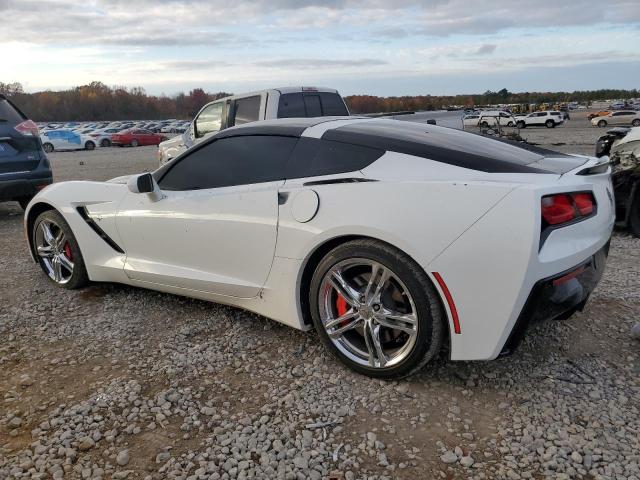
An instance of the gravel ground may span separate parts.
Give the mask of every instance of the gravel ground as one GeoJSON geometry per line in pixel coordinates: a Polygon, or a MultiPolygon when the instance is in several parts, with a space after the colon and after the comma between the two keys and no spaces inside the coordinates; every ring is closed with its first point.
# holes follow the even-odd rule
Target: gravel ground
{"type": "MultiPolygon", "coordinates": [[[[619,231],[614,236],[607,270],[585,311],[565,321],[548,322],[535,326],[514,356],[490,362],[450,362],[441,357],[419,374],[401,382],[384,382],[353,374],[325,352],[314,333],[302,333],[238,309],[118,285],[98,284],[77,292],[54,288],[27,256],[18,204],[0,204],[0,267],[3,286],[0,297],[0,478],[181,479],[273,478],[292,479],[397,479],[529,478],[640,479],[640,343],[630,337],[631,326],[640,318],[640,242],[619,231]]],[[[155,167],[155,148],[145,147],[51,154],[56,180],[89,178],[100,180],[155,167]]],[[[554,129],[526,129],[528,135],[544,137],[547,146],[560,142],[591,149],[600,129],[570,125],[554,129]]]]}

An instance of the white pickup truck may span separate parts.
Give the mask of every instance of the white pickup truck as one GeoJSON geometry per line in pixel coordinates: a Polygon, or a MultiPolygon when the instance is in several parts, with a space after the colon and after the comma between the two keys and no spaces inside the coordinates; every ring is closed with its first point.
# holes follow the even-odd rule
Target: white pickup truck
{"type": "Polygon", "coordinates": [[[201,109],[184,133],[159,144],[158,157],[161,166],[188,149],[221,130],[233,126],[259,120],[283,118],[331,116],[348,116],[349,112],[344,100],[335,89],[308,87],[284,87],[253,92],[222,98],[207,104],[201,109]]]}

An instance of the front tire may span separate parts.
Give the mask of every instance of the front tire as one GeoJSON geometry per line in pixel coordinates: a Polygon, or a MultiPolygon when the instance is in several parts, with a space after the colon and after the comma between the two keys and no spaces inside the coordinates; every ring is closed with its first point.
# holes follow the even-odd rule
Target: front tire
{"type": "Polygon", "coordinates": [[[138,147],[139,143],[138,140],[134,139],[131,142],[131,146],[134,147],[138,147]]]}
{"type": "Polygon", "coordinates": [[[554,128],[555,126],[555,122],[552,120],[548,120],[545,122],[545,126],[548,128],[554,128]]]}
{"type": "Polygon", "coordinates": [[[518,121],[516,124],[519,129],[524,129],[526,126],[525,122],[523,121],[518,121]]]}
{"type": "Polygon", "coordinates": [[[374,240],[356,240],[340,245],[331,251],[320,261],[312,277],[309,295],[311,313],[314,325],[325,346],[347,366],[362,374],[378,378],[401,378],[417,372],[441,350],[444,333],[444,316],[438,295],[429,278],[419,265],[406,255],[393,247],[374,240]]]}
{"type": "Polygon", "coordinates": [[[597,122],[597,126],[601,128],[603,128],[607,126],[607,122],[605,120],[601,120],[597,122]]]}
{"type": "Polygon", "coordinates": [[[111,141],[108,139],[103,139],[101,142],[101,147],[110,147],[111,145],[111,141]]]}
{"type": "Polygon", "coordinates": [[[636,127],[640,126],[640,119],[634,119],[632,122],[632,126],[635,127],[636,127]]]}
{"type": "Polygon", "coordinates": [[[54,147],[50,142],[49,144],[48,142],[43,144],[43,149],[46,153],[50,153],[54,151],[54,147]]]}
{"type": "Polygon", "coordinates": [[[34,252],[40,266],[49,279],[58,286],[68,289],[75,289],[80,288],[88,284],[88,276],[85,265],[79,246],[71,229],[62,216],[56,210],[48,210],[39,215],[33,224],[32,233],[32,243],[34,252]]]}
{"type": "Polygon", "coordinates": [[[509,121],[507,124],[508,127],[514,127],[514,123],[513,121],[509,121]]]}
{"type": "Polygon", "coordinates": [[[87,141],[85,144],[85,149],[88,150],[94,150],[96,147],[95,143],[91,141],[87,141]]]}

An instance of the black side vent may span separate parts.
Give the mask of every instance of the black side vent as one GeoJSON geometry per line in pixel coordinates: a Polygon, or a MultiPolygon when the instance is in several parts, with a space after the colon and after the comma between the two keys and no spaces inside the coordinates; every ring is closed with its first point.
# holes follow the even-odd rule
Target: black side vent
{"type": "Polygon", "coordinates": [[[307,182],[303,184],[303,186],[326,185],[334,184],[351,183],[356,183],[375,182],[379,180],[363,178],[334,178],[332,179],[320,180],[307,182]]]}
{"type": "Polygon", "coordinates": [[[111,248],[120,253],[123,254],[125,253],[119,245],[100,228],[96,223],[89,215],[85,206],[81,206],[76,208],[80,215],[94,232],[108,244],[111,248]]]}

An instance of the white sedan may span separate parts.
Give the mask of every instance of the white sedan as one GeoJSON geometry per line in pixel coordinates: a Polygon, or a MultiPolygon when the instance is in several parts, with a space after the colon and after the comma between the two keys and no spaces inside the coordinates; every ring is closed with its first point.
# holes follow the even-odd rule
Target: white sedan
{"type": "Polygon", "coordinates": [[[92,150],[96,148],[97,144],[95,139],[88,135],[79,133],[71,130],[60,129],[44,131],[39,135],[45,152],[49,153],[55,150],[92,150]]]}
{"type": "Polygon", "coordinates": [[[242,307],[298,329],[316,329],[327,348],[352,369],[373,377],[396,378],[417,371],[444,348],[453,360],[488,360],[513,351],[531,320],[566,317],[583,307],[604,269],[614,219],[609,166],[598,159],[531,149],[449,128],[385,119],[337,118],[275,119],[223,130],[154,172],[102,182],[63,182],[47,187],[30,202],[25,215],[26,234],[32,256],[55,286],[81,288],[89,281],[122,283],[242,307]]]}

